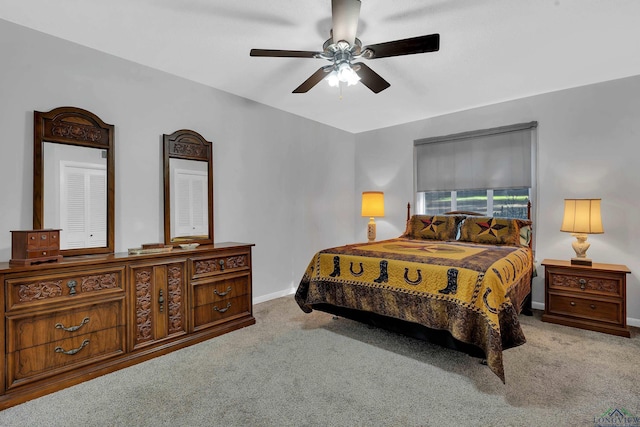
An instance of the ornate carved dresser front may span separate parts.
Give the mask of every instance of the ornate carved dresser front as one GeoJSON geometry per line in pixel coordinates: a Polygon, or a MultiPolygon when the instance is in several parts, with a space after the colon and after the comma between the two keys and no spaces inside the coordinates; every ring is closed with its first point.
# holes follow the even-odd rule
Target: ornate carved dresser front
{"type": "Polygon", "coordinates": [[[221,243],[189,250],[175,249],[166,253],[131,255],[126,254],[96,255],[64,258],[61,262],[27,265],[0,263],[0,276],[4,301],[2,321],[6,333],[0,357],[4,368],[0,371],[0,410],[86,380],[255,323],[252,313],[252,289],[251,244],[221,243]]]}

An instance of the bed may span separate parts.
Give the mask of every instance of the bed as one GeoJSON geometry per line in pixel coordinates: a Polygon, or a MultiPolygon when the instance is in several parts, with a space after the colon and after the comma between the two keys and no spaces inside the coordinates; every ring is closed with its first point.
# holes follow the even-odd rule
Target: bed
{"type": "Polygon", "coordinates": [[[398,238],[381,241],[353,244],[321,250],[313,256],[296,291],[295,300],[306,313],[317,310],[360,321],[397,332],[445,345],[484,359],[489,368],[505,383],[502,351],[522,344],[526,341],[517,317],[523,310],[530,312],[531,280],[535,272],[531,244],[531,221],[512,218],[493,218],[465,212],[454,212],[442,215],[408,215],[406,232],[398,238]]]}

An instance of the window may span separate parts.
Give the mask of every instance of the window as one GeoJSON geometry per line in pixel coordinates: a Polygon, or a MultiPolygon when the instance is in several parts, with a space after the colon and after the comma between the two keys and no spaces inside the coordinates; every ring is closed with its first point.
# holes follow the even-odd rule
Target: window
{"type": "Polygon", "coordinates": [[[416,213],[434,215],[452,211],[470,211],[482,213],[488,216],[519,218],[526,219],[528,214],[528,203],[531,199],[529,188],[495,190],[491,189],[479,190],[441,191],[418,192],[416,213]]]}
{"type": "Polygon", "coordinates": [[[535,133],[537,121],[515,125],[418,140],[414,141],[415,153],[416,213],[425,214],[436,214],[454,210],[481,212],[490,216],[527,217],[527,204],[535,196],[535,133]]]}

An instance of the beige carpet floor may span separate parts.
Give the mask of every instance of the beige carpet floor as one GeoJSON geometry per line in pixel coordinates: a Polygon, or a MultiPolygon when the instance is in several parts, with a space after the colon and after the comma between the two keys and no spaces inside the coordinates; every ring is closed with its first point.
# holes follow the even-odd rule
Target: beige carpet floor
{"type": "Polygon", "coordinates": [[[304,314],[290,296],[259,304],[253,310],[258,324],[122,370],[0,412],[0,426],[371,426],[594,426],[594,419],[609,410],[617,408],[640,417],[640,332],[634,328],[630,339],[540,322],[539,315],[520,318],[528,343],[505,352],[506,385],[502,383],[489,369],[470,356],[434,345],[319,312],[304,314]]]}

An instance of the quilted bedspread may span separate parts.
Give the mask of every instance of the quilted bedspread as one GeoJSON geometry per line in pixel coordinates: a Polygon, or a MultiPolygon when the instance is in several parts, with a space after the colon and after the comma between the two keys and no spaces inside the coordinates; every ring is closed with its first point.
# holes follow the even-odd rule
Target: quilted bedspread
{"type": "Polygon", "coordinates": [[[378,242],[350,245],[323,250],[314,256],[304,274],[295,296],[296,301],[305,312],[312,312],[314,304],[326,304],[371,312],[424,325],[430,328],[447,330],[458,340],[478,347],[484,351],[490,369],[505,382],[502,350],[523,344],[525,340],[517,316],[523,300],[529,292],[533,268],[532,252],[528,247],[478,244],[455,241],[449,242],[399,238],[378,242]]]}

